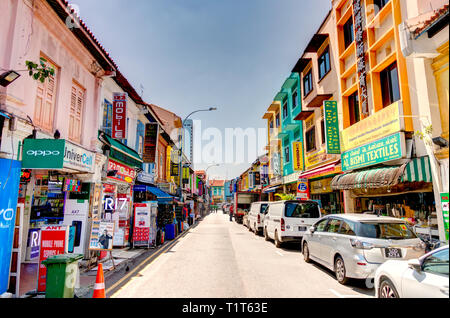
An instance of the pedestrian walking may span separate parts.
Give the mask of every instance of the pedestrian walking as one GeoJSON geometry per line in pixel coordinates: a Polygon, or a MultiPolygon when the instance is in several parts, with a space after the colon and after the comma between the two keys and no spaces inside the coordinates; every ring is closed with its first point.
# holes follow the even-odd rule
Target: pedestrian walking
{"type": "Polygon", "coordinates": [[[233,205],[230,206],[229,214],[230,218],[230,222],[232,222],[233,212],[233,205]]]}

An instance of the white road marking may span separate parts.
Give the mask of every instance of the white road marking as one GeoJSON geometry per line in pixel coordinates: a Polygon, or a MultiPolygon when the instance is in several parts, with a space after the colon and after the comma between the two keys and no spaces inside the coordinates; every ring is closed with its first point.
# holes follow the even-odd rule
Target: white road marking
{"type": "Polygon", "coordinates": [[[333,289],[329,289],[329,291],[330,291],[338,297],[341,298],[372,298],[372,297],[365,295],[343,295],[339,293],[333,289]]]}
{"type": "Polygon", "coordinates": [[[281,252],[277,251],[275,252],[281,256],[284,256],[281,252]]]}

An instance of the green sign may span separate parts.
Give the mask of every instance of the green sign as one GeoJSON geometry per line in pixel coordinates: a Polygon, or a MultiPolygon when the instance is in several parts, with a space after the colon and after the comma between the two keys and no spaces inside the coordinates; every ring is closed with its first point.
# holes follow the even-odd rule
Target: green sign
{"type": "Polygon", "coordinates": [[[357,148],[344,152],[341,157],[342,163],[342,171],[353,170],[389,161],[403,158],[405,151],[405,139],[403,133],[397,133],[357,148]]]}
{"type": "Polygon", "coordinates": [[[22,161],[22,167],[25,169],[62,169],[64,164],[65,140],[45,139],[25,139],[23,144],[22,161]]]}
{"type": "Polygon", "coordinates": [[[341,154],[340,141],[339,129],[338,112],[337,101],[324,101],[324,112],[325,122],[326,138],[327,154],[341,154]]]}
{"type": "Polygon", "coordinates": [[[443,216],[444,226],[446,240],[448,243],[449,239],[449,194],[448,192],[446,193],[440,193],[441,203],[443,216]]]}

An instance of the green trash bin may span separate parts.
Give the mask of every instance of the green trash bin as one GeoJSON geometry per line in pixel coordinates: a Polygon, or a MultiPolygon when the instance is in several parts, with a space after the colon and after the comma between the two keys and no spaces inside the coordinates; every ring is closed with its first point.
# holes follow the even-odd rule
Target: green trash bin
{"type": "Polygon", "coordinates": [[[46,298],[74,298],[74,291],[79,272],[78,261],[83,258],[83,254],[62,254],[49,257],[41,263],[47,267],[46,280],[46,298]]]}

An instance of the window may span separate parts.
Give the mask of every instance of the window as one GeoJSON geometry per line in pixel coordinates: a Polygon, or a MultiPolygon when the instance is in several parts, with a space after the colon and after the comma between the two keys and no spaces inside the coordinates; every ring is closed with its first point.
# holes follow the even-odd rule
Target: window
{"type": "Polygon", "coordinates": [[[107,135],[112,136],[112,116],[112,105],[109,101],[105,100],[104,99],[103,108],[103,119],[102,128],[101,130],[107,134],[107,135]]]}
{"type": "Polygon", "coordinates": [[[283,119],[286,119],[288,116],[288,110],[287,101],[286,101],[283,106],[283,119]]]}
{"type": "Polygon", "coordinates": [[[280,115],[281,114],[277,113],[276,118],[276,126],[277,128],[280,127],[280,115]]]}
{"type": "Polygon", "coordinates": [[[326,139],[325,136],[326,138],[325,127],[325,122],[323,118],[321,121],[321,138],[322,144],[325,144],[326,143],[326,139]]]}
{"type": "Polygon", "coordinates": [[[265,214],[267,212],[266,210],[268,206],[268,204],[261,204],[260,211],[261,214],[265,214]]]}
{"type": "Polygon", "coordinates": [[[315,128],[313,125],[313,128],[307,131],[306,134],[306,151],[308,152],[316,149],[315,140],[315,128]]]}
{"type": "Polygon", "coordinates": [[[51,67],[55,70],[55,74],[53,76],[51,75],[46,79],[44,83],[37,81],[37,90],[35,104],[35,110],[33,124],[45,130],[53,133],[53,121],[56,98],[57,78],[58,70],[56,66],[49,62],[47,62],[47,66],[51,67]]]}
{"type": "Polygon", "coordinates": [[[400,95],[399,86],[397,66],[396,62],[395,62],[389,66],[384,70],[380,72],[380,76],[381,88],[382,94],[383,108],[388,106],[400,99],[400,95]]]}
{"type": "Polygon", "coordinates": [[[422,267],[424,272],[427,272],[435,274],[442,274],[448,276],[449,274],[449,249],[445,249],[434,253],[426,258],[423,262],[422,267]]]}
{"type": "Polygon", "coordinates": [[[376,14],[390,1],[388,0],[373,0],[373,3],[375,7],[374,6],[375,14],[376,14]]]}
{"type": "Polygon", "coordinates": [[[404,223],[366,223],[358,222],[356,228],[356,232],[357,236],[369,238],[384,239],[393,239],[397,240],[402,239],[413,239],[417,238],[413,231],[404,223]]]}
{"type": "Polygon", "coordinates": [[[310,70],[303,78],[304,96],[305,97],[311,92],[313,88],[312,85],[312,71],[310,70]]]}
{"type": "Polygon", "coordinates": [[[315,227],[315,231],[318,232],[324,232],[326,226],[329,219],[327,218],[323,220],[322,220],[317,223],[316,223],[315,227]]]}
{"type": "Polygon", "coordinates": [[[288,146],[286,147],[285,148],[285,162],[288,163],[290,162],[290,147],[288,146]]]}
{"type": "Polygon", "coordinates": [[[293,108],[295,109],[298,105],[298,94],[297,90],[295,90],[292,95],[293,108]]]}
{"type": "Polygon", "coordinates": [[[315,203],[294,203],[288,202],[285,206],[285,217],[302,218],[318,218],[320,217],[318,204],[314,202],[315,203]]]}
{"type": "Polygon", "coordinates": [[[68,136],[69,140],[79,143],[81,142],[81,131],[84,100],[84,90],[80,86],[73,82],[71,93],[71,100],[69,118],[69,132],[68,136]]]}
{"type": "Polygon", "coordinates": [[[326,232],[333,233],[338,233],[340,228],[341,222],[341,220],[337,219],[330,219],[326,228],[326,232]]]}
{"type": "Polygon", "coordinates": [[[348,99],[349,113],[350,125],[352,125],[360,121],[360,117],[359,102],[358,92],[356,90],[356,92],[349,96],[348,99]]]}
{"type": "Polygon", "coordinates": [[[299,140],[300,138],[300,129],[296,129],[294,133],[294,140],[299,140]]]}
{"type": "Polygon", "coordinates": [[[344,40],[345,50],[354,40],[353,19],[351,16],[344,25],[343,27],[344,35],[344,40]]]}
{"type": "Polygon", "coordinates": [[[318,60],[319,76],[319,80],[323,78],[330,70],[331,69],[330,64],[329,51],[329,47],[327,47],[318,60]]]}
{"type": "Polygon", "coordinates": [[[354,236],[355,234],[354,230],[355,226],[355,225],[353,222],[349,223],[342,221],[342,225],[339,231],[340,234],[349,235],[350,235],[354,236]]]}

